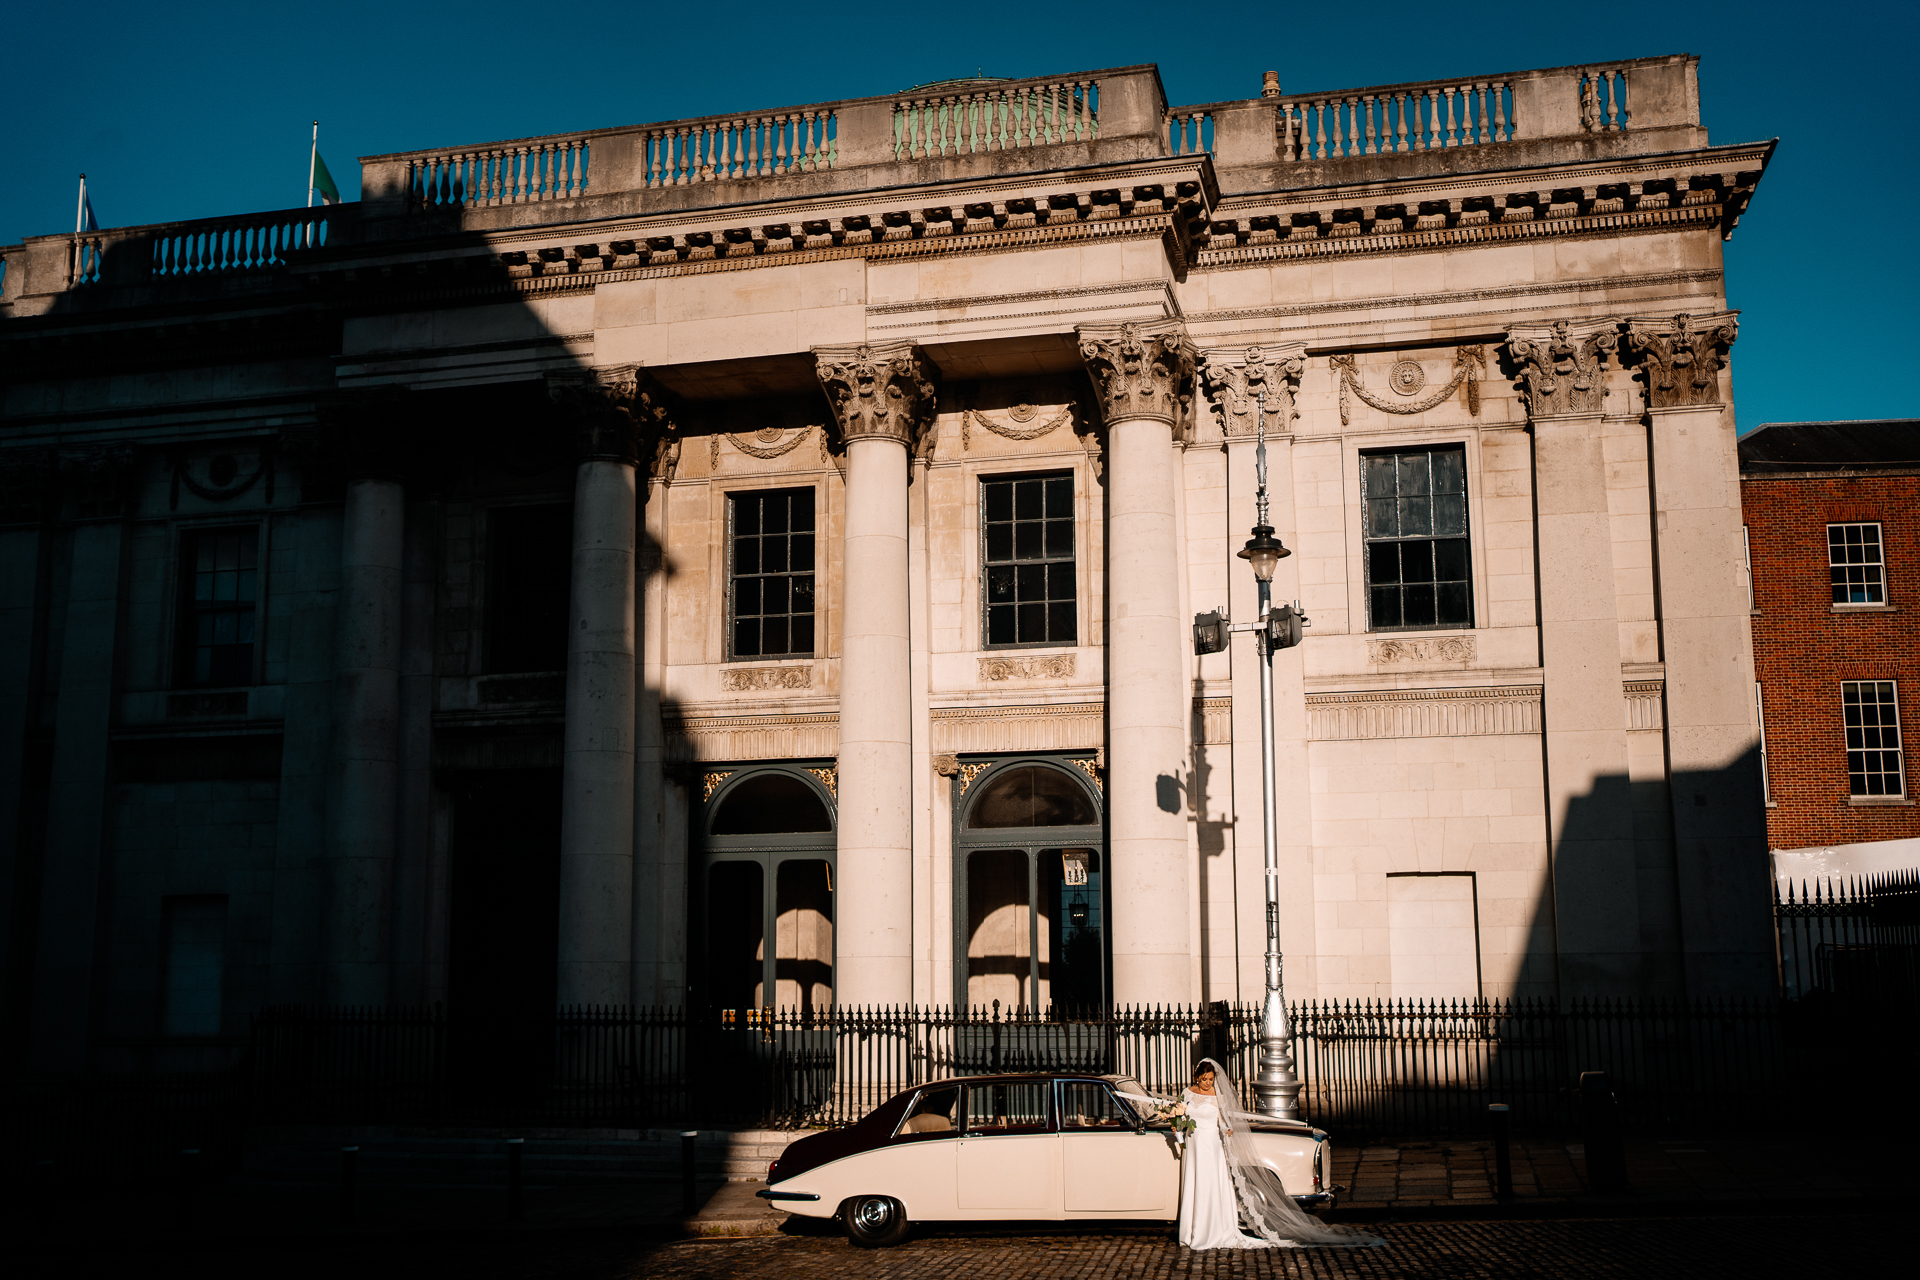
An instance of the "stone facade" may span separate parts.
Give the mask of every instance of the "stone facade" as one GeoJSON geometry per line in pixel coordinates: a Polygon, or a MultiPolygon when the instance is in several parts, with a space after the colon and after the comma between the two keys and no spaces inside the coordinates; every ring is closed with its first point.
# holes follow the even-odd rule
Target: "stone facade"
{"type": "Polygon", "coordinates": [[[1275,658],[1283,914],[1289,994],[1306,997],[1756,993],[1773,981],[1730,381],[1735,338],[1720,248],[1757,186],[1770,146],[1707,143],[1693,58],[1170,108],[1152,66],[1030,81],[960,81],[886,98],[365,160],[359,205],[37,239],[3,249],[0,823],[17,825],[6,952],[12,1051],[44,1067],[194,1052],[264,1000],[531,1008],[550,1004],[1254,999],[1263,931],[1258,674],[1250,638],[1196,658],[1188,624],[1211,606],[1250,619],[1255,583],[1234,555],[1252,523],[1260,437],[1284,559],[1274,589],[1312,618],[1305,643],[1275,658]]]}
{"type": "Polygon", "coordinates": [[[1912,568],[1920,551],[1911,514],[1920,502],[1920,424],[1897,422],[1770,424],[1741,440],[1741,487],[1752,572],[1755,669],[1764,717],[1768,841],[1776,851],[1920,838],[1920,808],[1915,808],[1903,737],[1920,718],[1920,627],[1909,608],[1912,568]],[[1850,743],[1845,702],[1847,685],[1890,683],[1900,769],[1874,770],[1898,776],[1898,783],[1875,794],[1856,794],[1850,749],[1867,743],[1850,743]],[[1862,542],[1850,599],[1836,600],[1829,530],[1871,526],[1879,537],[1862,542]]]}

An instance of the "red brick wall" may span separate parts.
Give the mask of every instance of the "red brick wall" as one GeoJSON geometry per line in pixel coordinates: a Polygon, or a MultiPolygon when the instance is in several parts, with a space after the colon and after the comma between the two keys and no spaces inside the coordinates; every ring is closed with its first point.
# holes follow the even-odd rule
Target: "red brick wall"
{"type": "Polygon", "coordinates": [[[1920,475],[1779,479],[1752,475],[1742,477],[1743,505],[1752,563],[1756,611],[1752,627],[1757,675],[1763,690],[1769,790],[1776,807],[1767,810],[1770,847],[1788,849],[1920,836],[1920,807],[1856,807],[1850,805],[1840,687],[1842,680],[1897,680],[1907,796],[1920,793],[1915,754],[1920,732],[1920,475]],[[1855,522],[1881,523],[1889,612],[1833,613],[1825,526],[1855,522]]]}

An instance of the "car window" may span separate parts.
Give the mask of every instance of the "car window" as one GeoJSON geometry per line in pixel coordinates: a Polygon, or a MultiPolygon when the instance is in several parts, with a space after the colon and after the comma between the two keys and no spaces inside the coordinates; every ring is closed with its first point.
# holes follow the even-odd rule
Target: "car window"
{"type": "Polygon", "coordinates": [[[1128,1108],[1136,1115],[1148,1115],[1153,1107],[1145,1100],[1150,1096],[1137,1080],[1129,1077],[1121,1077],[1113,1081],[1112,1087],[1117,1095],[1123,1108],[1128,1108]]]}
{"type": "Polygon", "coordinates": [[[1113,1096],[1106,1083],[1093,1081],[1068,1081],[1061,1084],[1060,1124],[1063,1132],[1094,1130],[1130,1130],[1133,1126],[1133,1119],[1113,1096]]]}
{"type": "Polygon", "coordinates": [[[972,1137],[1022,1133],[1041,1133],[1050,1131],[1048,1099],[1052,1084],[1046,1081],[1030,1082],[970,1084],[967,1090],[966,1133],[972,1137]]]}
{"type": "Polygon", "coordinates": [[[960,1092],[958,1085],[923,1090],[911,1106],[896,1132],[896,1137],[917,1140],[955,1136],[959,1132],[956,1121],[960,1092]]]}

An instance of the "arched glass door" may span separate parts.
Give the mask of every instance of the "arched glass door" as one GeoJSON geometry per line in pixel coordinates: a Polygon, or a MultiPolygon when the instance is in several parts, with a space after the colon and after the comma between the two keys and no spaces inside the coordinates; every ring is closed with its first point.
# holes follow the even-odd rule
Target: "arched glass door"
{"type": "Polygon", "coordinates": [[[771,766],[728,774],[707,800],[695,916],[704,963],[694,970],[695,999],[723,1015],[768,1006],[815,1008],[832,1004],[834,986],[834,923],[835,817],[832,797],[813,772],[799,767],[771,766]]]}
{"type": "Polygon", "coordinates": [[[1097,1008],[1106,1004],[1109,945],[1106,927],[1104,821],[1100,794],[1089,774],[1071,762],[1048,759],[1009,760],[978,773],[964,789],[957,807],[955,875],[955,1001],[963,1005],[1062,1011],[1097,1008]]]}

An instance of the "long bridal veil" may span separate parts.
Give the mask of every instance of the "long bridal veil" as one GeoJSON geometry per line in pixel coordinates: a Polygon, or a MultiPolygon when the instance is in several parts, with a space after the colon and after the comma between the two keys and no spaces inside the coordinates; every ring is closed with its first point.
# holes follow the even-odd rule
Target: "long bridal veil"
{"type": "Polygon", "coordinates": [[[1227,1131],[1222,1145],[1234,1189],[1246,1224],[1269,1244],[1294,1243],[1355,1246],[1384,1244],[1379,1238],[1344,1228],[1325,1225],[1302,1210],[1289,1194],[1275,1171],[1259,1161],[1254,1149],[1251,1124],[1264,1118],[1242,1108],[1234,1083],[1221,1063],[1207,1057],[1196,1070],[1211,1066],[1215,1075],[1215,1089],[1227,1131]]]}

